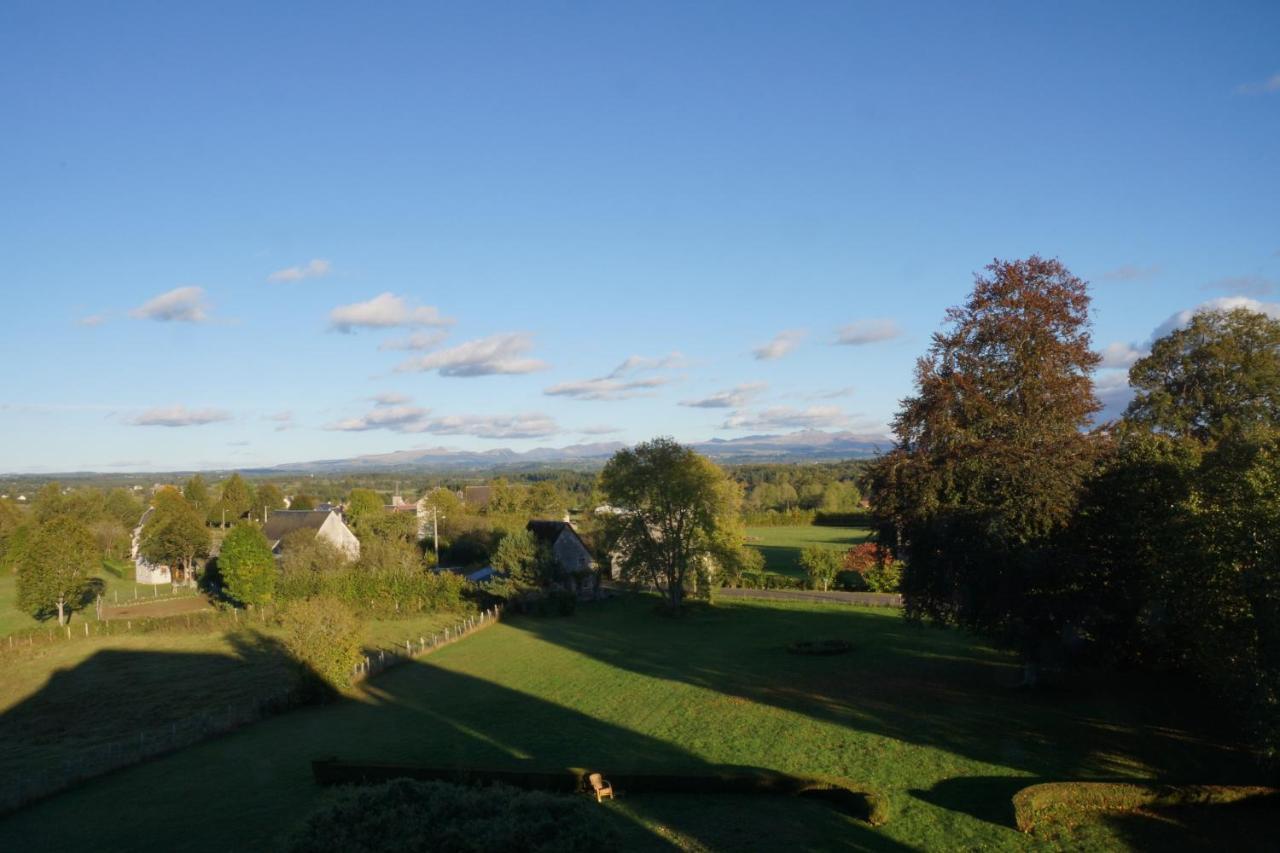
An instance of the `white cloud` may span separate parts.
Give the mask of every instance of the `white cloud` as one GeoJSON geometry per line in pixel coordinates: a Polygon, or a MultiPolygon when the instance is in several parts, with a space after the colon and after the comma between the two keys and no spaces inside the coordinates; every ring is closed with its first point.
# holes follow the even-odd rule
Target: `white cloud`
{"type": "Polygon", "coordinates": [[[182,405],[154,408],[147,410],[130,421],[131,425],[177,427],[196,426],[231,420],[231,414],[223,410],[210,408],[204,409],[188,409],[182,405]]]}
{"type": "Polygon", "coordinates": [[[294,413],[290,410],[283,410],[267,416],[267,419],[272,421],[277,424],[275,432],[284,431],[291,429],[295,426],[294,419],[294,413]]]}
{"type": "Polygon", "coordinates": [[[1152,342],[1188,324],[1196,312],[1214,310],[1227,311],[1237,308],[1244,308],[1275,318],[1280,318],[1280,303],[1264,302],[1244,296],[1227,296],[1209,300],[1198,305],[1194,308],[1181,311],[1170,316],[1153,331],[1150,340],[1152,342]]]}
{"type": "Polygon", "coordinates": [[[390,406],[406,404],[410,402],[409,396],[394,392],[384,392],[373,396],[371,399],[379,406],[390,406]]]}
{"type": "Polygon", "coordinates": [[[1157,264],[1142,266],[1131,264],[1125,264],[1102,273],[1100,278],[1104,280],[1127,282],[1140,281],[1153,278],[1162,272],[1162,267],[1157,264]]]}
{"type": "Polygon", "coordinates": [[[635,355],[630,356],[609,373],[606,378],[615,378],[635,372],[651,370],[676,369],[685,367],[687,363],[683,355],[678,352],[672,352],[665,356],[659,357],[646,357],[635,355]]]}
{"type": "Polygon", "coordinates": [[[544,389],[544,394],[551,396],[561,396],[581,400],[620,400],[649,395],[652,390],[671,383],[676,378],[667,374],[637,378],[633,374],[681,368],[687,364],[683,355],[677,351],[661,357],[630,356],[604,376],[555,384],[544,389]]]}
{"type": "Polygon", "coordinates": [[[269,282],[291,282],[311,278],[324,277],[332,271],[331,263],[323,259],[314,259],[305,264],[288,267],[271,273],[268,277],[269,282]]]}
{"type": "Polygon", "coordinates": [[[850,424],[850,417],[838,407],[830,406],[812,406],[804,409],[798,409],[787,407],[773,407],[755,412],[735,412],[726,419],[720,428],[725,429],[805,429],[846,427],[850,424]]]}
{"type": "Polygon", "coordinates": [[[772,360],[781,358],[791,352],[803,340],[807,333],[805,330],[796,329],[780,332],[771,341],[753,349],[753,356],[759,360],[772,360]]]}
{"type": "Polygon", "coordinates": [[[1147,355],[1146,351],[1127,343],[1121,342],[1113,342],[1101,351],[1102,360],[1099,366],[1104,369],[1115,368],[1122,368],[1126,369],[1139,359],[1147,355]]]}
{"type": "Polygon", "coordinates": [[[362,417],[341,420],[326,427],[326,429],[341,431],[364,431],[378,429],[389,429],[406,432],[417,431],[411,428],[422,423],[431,410],[409,406],[391,405],[383,406],[379,405],[362,417]]]}
{"type": "Polygon", "coordinates": [[[378,346],[380,351],[396,350],[419,351],[424,351],[433,349],[448,337],[448,333],[441,330],[427,332],[416,332],[404,338],[387,339],[378,346]]]}
{"type": "Polygon", "coordinates": [[[197,286],[183,286],[159,295],[130,312],[131,316],[138,319],[148,319],[163,322],[182,322],[199,323],[208,320],[208,306],[204,303],[205,290],[197,286]]]}
{"type": "Polygon", "coordinates": [[[1095,421],[1103,422],[1121,417],[1135,393],[1128,383],[1127,371],[1122,369],[1101,370],[1094,378],[1094,393],[1103,407],[1095,417],[1095,421]]]}
{"type": "Polygon", "coordinates": [[[348,334],[358,328],[383,328],[437,326],[446,326],[455,322],[450,318],[442,317],[435,306],[411,306],[405,299],[390,292],[385,292],[367,301],[337,307],[330,312],[330,329],[348,334]]]}
{"type": "Polygon", "coordinates": [[[741,408],[749,403],[767,388],[767,383],[761,382],[739,384],[733,388],[720,391],[702,398],[681,401],[680,405],[689,407],[704,408],[741,408]]]}
{"type": "Polygon", "coordinates": [[[623,430],[619,427],[603,425],[593,425],[584,427],[577,430],[579,434],[592,436],[616,434],[623,430]]]}
{"type": "Polygon", "coordinates": [[[96,327],[106,322],[106,316],[102,314],[96,314],[83,317],[77,320],[78,325],[86,327],[96,327]]]}
{"type": "Polygon", "coordinates": [[[544,389],[544,394],[551,396],[562,396],[580,400],[620,400],[643,396],[653,389],[668,384],[672,379],[663,375],[626,380],[603,377],[555,384],[544,389]]]}
{"type": "Polygon", "coordinates": [[[839,329],[836,344],[856,346],[885,341],[898,337],[903,334],[895,321],[888,319],[873,319],[853,322],[839,329]]]}
{"type": "Polygon", "coordinates": [[[383,429],[409,434],[464,435],[492,439],[511,439],[544,437],[558,433],[561,429],[551,417],[538,413],[523,413],[511,415],[452,415],[431,417],[431,410],[409,406],[378,406],[362,417],[342,420],[328,426],[327,429],[341,431],[365,431],[383,429]]]}
{"type": "Polygon", "coordinates": [[[1263,80],[1242,84],[1236,88],[1236,93],[1244,95],[1269,94],[1280,92],[1280,71],[1270,76],[1263,80]]]}
{"type": "Polygon", "coordinates": [[[396,367],[396,372],[425,372],[435,370],[442,376],[459,377],[469,377],[499,374],[526,374],[545,369],[549,366],[543,361],[525,357],[533,345],[531,333],[509,333],[473,340],[445,350],[408,360],[396,367]]]}
{"type": "Polygon", "coordinates": [[[523,413],[514,415],[494,416],[473,416],[465,415],[445,416],[428,420],[416,431],[442,435],[465,435],[489,439],[541,438],[559,433],[560,428],[553,418],[537,413],[523,413]]]}

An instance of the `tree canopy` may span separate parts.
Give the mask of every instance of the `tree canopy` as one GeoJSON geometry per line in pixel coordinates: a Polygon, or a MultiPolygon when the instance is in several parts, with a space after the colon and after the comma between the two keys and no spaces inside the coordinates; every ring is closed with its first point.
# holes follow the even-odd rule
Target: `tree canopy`
{"type": "Polygon", "coordinates": [[[261,529],[252,523],[238,525],[227,534],[219,552],[217,563],[224,590],[230,598],[248,606],[260,606],[269,602],[273,598],[277,569],[271,547],[261,529]]]}
{"type": "Polygon", "coordinates": [[[1194,314],[1186,325],[1155,341],[1150,354],[1136,362],[1130,370],[1130,383],[1137,393],[1123,416],[1126,424],[1209,443],[1229,433],[1274,427],[1280,420],[1280,321],[1240,307],[1230,311],[1204,311],[1194,314]]]}
{"type": "Polygon", "coordinates": [[[63,515],[53,517],[40,524],[26,550],[19,568],[18,589],[20,606],[37,616],[56,611],[59,626],[66,624],[69,609],[79,604],[89,589],[90,578],[101,558],[92,536],[83,524],[70,516],[63,515]]]}
{"type": "Polygon", "coordinates": [[[600,483],[607,500],[621,511],[605,518],[605,542],[625,577],[650,582],[663,593],[670,607],[677,610],[685,597],[685,585],[711,564],[733,563],[742,559],[742,536],[738,521],[740,490],[716,464],[669,438],[659,438],[617,452],[603,468],[600,483]]]}
{"type": "Polygon", "coordinates": [[[1061,612],[1051,601],[1057,586],[1049,550],[1052,538],[1069,523],[1086,479],[1094,469],[1095,444],[1085,432],[1099,406],[1092,390],[1091,374],[1101,358],[1091,350],[1087,285],[1057,261],[1034,257],[1018,261],[995,261],[978,277],[967,303],[947,311],[948,328],[934,335],[931,347],[916,367],[916,393],[903,401],[893,424],[898,446],[877,464],[873,480],[875,513],[883,540],[909,557],[903,587],[908,615],[975,628],[1018,645],[1032,658],[1040,638],[1052,634],[1061,612]]]}
{"type": "Polygon", "coordinates": [[[165,488],[157,492],[153,501],[154,511],[143,527],[139,544],[141,554],[150,562],[170,566],[176,576],[191,579],[196,559],[208,556],[211,545],[211,537],[203,515],[175,489],[165,488]]]}

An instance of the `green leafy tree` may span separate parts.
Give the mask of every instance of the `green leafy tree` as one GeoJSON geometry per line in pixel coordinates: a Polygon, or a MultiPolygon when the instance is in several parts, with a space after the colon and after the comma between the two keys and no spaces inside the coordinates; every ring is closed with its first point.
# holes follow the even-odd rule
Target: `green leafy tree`
{"type": "Polygon", "coordinates": [[[185,484],[182,491],[183,497],[193,506],[203,513],[208,513],[212,507],[213,501],[210,495],[206,481],[201,474],[196,473],[185,484]]]}
{"type": "Polygon", "coordinates": [[[828,590],[842,567],[843,555],[838,551],[813,545],[802,550],[799,562],[805,573],[809,586],[814,589],[828,590]]]}
{"type": "Polygon", "coordinates": [[[528,586],[540,586],[543,581],[539,572],[539,560],[538,543],[531,532],[522,529],[508,533],[500,540],[491,558],[491,562],[495,569],[507,573],[513,581],[528,586]]]}
{"type": "Polygon", "coordinates": [[[554,484],[549,481],[541,481],[534,484],[529,490],[527,497],[527,508],[530,515],[543,518],[557,518],[564,514],[565,504],[554,484]]]}
{"type": "Polygon", "coordinates": [[[284,508],[284,501],[282,492],[277,486],[271,483],[263,483],[255,490],[253,505],[251,509],[251,515],[257,521],[263,523],[270,512],[284,508]]]}
{"type": "Polygon", "coordinates": [[[646,581],[659,588],[673,611],[681,606],[688,580],[707,563],[737,563],[743,559],[741,531],[737,521],[741,495],[739,487],[708,459],[668,438],[659,438],[616,453],[601,472],[601,488],[609,503],[623,511],[607,518],[604,531],[606,544],[626,578],[646,581]]]}
{"type": "Polygon", "coordinates": [[[248,484],[238,473],[234,473],[222,484],[220,500],[214,505],[215,520],[221,521],[223,518],[234,523],[246,515],[253,505],[254,497],[248,484]]]}
{"type": "Polygon", "coordinates": [[[1230,311],[1206,311],[1195,314],[1188,324],[1155,341],[1150,354],[1133,364],[1128,378],[1136,393],[1123,418],[1127,425],[1210,443],[1227,434],[1280,425],[1280,320],[1242,308],[1230,311]]]}
{"type": "Polygon", "coordinates": [[[1083,432],[1100,406],[1093,394],[1091,374],[1101,358],[1090,347],[1087,285],[1057,261],[1033,257],[1018,262],[994,261],[977,280],[967,303],[948,312],[949,328],[934,335],[932,347],[916,367],[916,393],[904,400],[893,424],[898,446],[875,466],[873,500],[881,541],[906,555],[907,567],[902,583],[908,617],[964,626],[1016,647],[1023,653],[1028,683],[1035,681],[1040,660],[1052,652],[1072,616],[1067,607],[1071,583],[1053,545],[1072,517],[1086,480],[1094,471],[1097,443],[1083,432]]]}
{"type": "Polygon", "coordinates": [[[373,527],[380,518],[387,514],[386,506],[380,494],[370,489],[359,488],[352,490],[346,501],[345,516],[347,523],[362,541],[373,533],[373,527]]]}
{"type": "Polygon", "coordinates": [[[211,536],[202,514],[175,489],[167,488],[157,492],[153,501],[154,511],[143,527],[139,544],[141,554],[150,562],[170,566],[177,579],[194,580],[195,560],[208,556],[211,545],[211,536]]]}
{"type": "Polygon", "coordinates": [[[354,612],[337,598],[329,596],[319,596],[292,602],[283,614],[286,647],[297,662],[315,679],[331,688],[343,689],[351,683],[355,665],[361,659],[363,643],[363,626],[354,612]]]}
{"type": "Polygon", "coordinates": [[[67,501],[60,483],[55,481],[47,484],[38,491],[31,502],[31,512],[37,522],[45,522],[65,513],[67,508],[67,501]]]}
{"type": "Polygon", "coordinates": [[[274,556],[268,542],[261,529],[252,524],[240,524],[230,531],[222,543],[217,563],[226,594],[232,599],[250,607],[264,605],[273,599],[277,570],[274,556]]]}
{"type": "Polygon", "coordinates": [[[26,611],[38,615],[56,612],[59,625],[65,625],[71,608],[80,604],[89,590],[90,578],[100,561],[101,556],[89,531],[78,521],[68,516],[54,516],[37,528],[21,563],[18,578],[18,594],[20,606],[26,611]]]}
{"type": "Polygon", "coordinates": [[[289,506],[289,510],[304,511],[314,510],[318,502],[314,496],[307,494],[298,494],[291,499],[289,506]]]}
{"type": "Polygon", "coordinates": [[[336,571],[347,567],[351,561],[345,552],[328,541],[318,537],[310,528],[291,532],[285,535],[281,549],[281,569],[284,574],[303,574],[336,571]]]}

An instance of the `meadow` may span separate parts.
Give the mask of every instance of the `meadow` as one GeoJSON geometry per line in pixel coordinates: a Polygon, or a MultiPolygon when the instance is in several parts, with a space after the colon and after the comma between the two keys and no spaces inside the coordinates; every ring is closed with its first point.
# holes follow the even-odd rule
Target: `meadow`
{"type": "MultiPolygon", "coordinates": [[[[726,764],[843,777],[873,786],[890,798],[890,820],[876,830],[818,803],[766,797],[635,795],[605,804],[630,849],[760,850],[1114,848],[1129,839],[1129,825],[1097,818],[1082,822],[1081,835],[1031,837],[1014,830],[1009,797],[1034,781],[1088,778],[1190,778],[1204,782],[1243,781],[1239,753],[1207,737],[1186,704],[1162,701],[1158,685],[1080,677],[1045,691],[1019,692],[1016,660],[956,632],[912,626],[891,611],[824,605],[751,602],[720,603],[677,619],[659,617],[646,597],[623,597],[584,606],[570,619],[515,618],[382,674],[333,704],[295,711],[62,793],[0,820],[0,849],[73,849],[92,826],[94,850],[216,851],[274,849],[304,815],[329,795],[312,782],[309,762],[322,757],[479,768],[523,769],[594,768],[605,772],[704,772],[726,764]],[[833,657],[797,657],[784,650],[794,639],[847,639],[853,652],[833,657]],[[125,813],[120,804],[145,800],[147,808],[125,813]]],[[[70,670],[94,666],[93,655],[70,670]]]]}
{"type": "Polygon", "coordinates": [[[746,528],[747,544],[759,550],[765,556],[765,570],[794,577],[802,577],[804,573],[799,564],[800,552],[807,547],[821,547],[844,551],[867,540],[871,532],[868,528],[806,525],[792,526],[770,526],[750,527],[746,528]]]}

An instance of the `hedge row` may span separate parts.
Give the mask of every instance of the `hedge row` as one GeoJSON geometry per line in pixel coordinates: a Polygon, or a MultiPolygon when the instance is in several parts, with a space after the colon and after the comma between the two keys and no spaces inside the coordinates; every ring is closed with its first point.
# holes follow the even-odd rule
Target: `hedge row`
{"type": "Polygon", "coordinates": [[[467,582],[463,577],[451,572],[434,573],[418,571],[384,570],[370,571],[366,569],[350,568],[328,572],[301,572],[283,575],[277,580],[276,593],[278,598],[285,601],[325,596],[335,597],[366,617],[458,609],[462,604],[462,595],[467,582]]]}
{"type": "Polygon", "coordinates": [[[727,579],[727,585],[745,589],[806,589],[804,579],[768,572],[742,572],[734,578],[727,579]]]}
{"type": "Polygon", "coordinates": [[[1198,806],[1226,804],[1263,797],[1269,805],[1273,803],[1280,823],[1280,789],[1257,786],[1177,785],[1146,783],[1056,782],[1037,784],[1021,789],[1012,798],[1017,829],[1027,833],[1040,824],[1074,816],[1082,812],[1115,811],[1131,811],[1143,807],[1198,806]]]}
{"type": "MultiPolygon", "coordinates": [[[[795,796],[822,800],[844,812],[873,826],[883,825],[889,818],[888,804],[883,794],[872,788],[837,777],[801,777],[770,770],[745,767],[725,767],[713,772],[693,772],[677,774],[628,773],[611,771],[604,774],[615,789],[625,793],[730,794],[761,794],[795,796]]],[[[403,778],[427,781],[431,780],[474,785],[504,784],[518,788],[563,793],[588,793],[591,789],[587,778],[593,770],[570,768],[561,771],[501,770],[466,768],[439,768],[393,763],[357,763],[326,759],[312,762],[314,779],[320,785],[375,784],[403,778]]]]}

